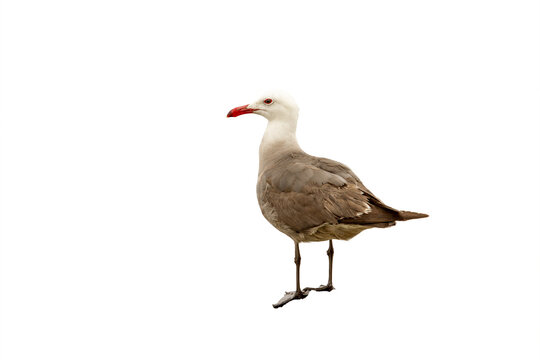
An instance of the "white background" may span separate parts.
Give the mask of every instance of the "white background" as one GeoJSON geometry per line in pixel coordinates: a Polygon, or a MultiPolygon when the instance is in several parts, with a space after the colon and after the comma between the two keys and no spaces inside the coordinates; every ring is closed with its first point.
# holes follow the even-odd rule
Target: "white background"
{"type": "MultiPolygon", "coordinates": [[[[446,359],[538,359],[540,355],[540,248],[539,244],[540,124],[540,7],[537,1],[404,1],[318,2],[244,1],[52,1],[2,1],[1,15],[1,305],[2,359],[275,359],[279,358],[446,359]],[[283,88],[295,96],[301,108],[298,131],[299,142],[307,152],[345,162],[381,200],[397,208],[430,213],[432,217],[365,232],[350,242],[336,242],[334,281],[337,291],[315,294],[277,310],[270,306],[294,286],[293,242],[267,224],[259,211],[255,193],[259,142],[267,120],[254,115],[225,119],[229,109],[256,100],[265,89],[283,88]]],[[[326,281],[326,243],[302,245],[302,286],[316,286],[326,281]]]]}

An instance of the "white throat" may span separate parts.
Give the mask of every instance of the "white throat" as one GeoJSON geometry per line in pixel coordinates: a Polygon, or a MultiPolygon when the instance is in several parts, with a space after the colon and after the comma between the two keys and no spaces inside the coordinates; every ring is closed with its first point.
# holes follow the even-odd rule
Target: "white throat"
{"type": "Polygon", "coordinates": [[[302,151],[298,144],[296,137],[296,129],[297,121],[295,118],[283,119],[277,118],[268,121],[267,127],[261,142],[259,150],[259,155],[260,165],[270,158],[283,152],[287,152],[302,151]]]}

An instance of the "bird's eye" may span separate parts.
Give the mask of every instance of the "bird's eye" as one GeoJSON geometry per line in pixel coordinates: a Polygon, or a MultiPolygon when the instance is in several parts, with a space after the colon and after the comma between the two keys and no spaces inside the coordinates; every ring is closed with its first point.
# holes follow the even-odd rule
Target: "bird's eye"
{"type": "Polygon", "coordinates": [[[264,100],[264,103],[269,105],[270,104],[274,103],[273,102],[273,100],[269,98],[268,98],[264,100]]]}

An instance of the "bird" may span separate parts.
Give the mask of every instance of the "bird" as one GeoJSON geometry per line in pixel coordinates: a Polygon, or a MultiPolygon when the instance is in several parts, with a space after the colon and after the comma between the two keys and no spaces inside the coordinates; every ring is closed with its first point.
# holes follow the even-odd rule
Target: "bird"
{"type": "Polygon", "coordinates": [[[350,240],[364,230],[372,228],[385,228],[396,225],[396,221],[403,221],[428,217],[427,214],[409,211],[400,211],[385,204],[369,190],[364,185],[356,174],[346,165],[330,159],[309,155],[300,148],[296,136],[297,122],[299,115],[299,108],[291,95],[282,91],[273,91],[265,94],[256,101],[246,105],[236,107],[228,112],[227,118],[248,114],[260,115],[267,119],[267,125],[259,149],[259,166],[256,190],[258,202],[263,215],[270,224],[293,240],[295,249],[294,262],[296,266],[296,289],[285,294],[273,307],[278,309],[291,301],[306,298],[310,291],[334,291],[332,277],[333,259],[334,253],[333,240],[350,240]],[[319,242],[329,240],[328,253],[328,283],[315,288],[311,287],[300,288],[300,270],[301,260],[299,243],[319,242]]]}

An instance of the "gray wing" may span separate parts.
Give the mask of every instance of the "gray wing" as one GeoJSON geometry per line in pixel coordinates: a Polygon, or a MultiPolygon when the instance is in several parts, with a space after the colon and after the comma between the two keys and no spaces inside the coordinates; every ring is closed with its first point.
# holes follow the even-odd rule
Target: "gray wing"
{"type": "Polygon", "coordinates": [[[317,167],[328,172],[339,175],[340,176],[347,180],[347,181],[356,185],[363,191],[367,194],[374,198],[378,200],[363,184],[353,171],[350,168],[343,164],[333,160],[325,158],[311,156],[311,162],[317,167]]]}
{"type": "Polygon", "coordinates": [[[328,159],[312,157],[306,154],[288,157],[279,161],[260,175],[258,191],[259,203],[268,203],[273,209],[279,221],[297,232],[325,224],[336,224],[342,222],[360,224],[377,224],[395,221],[398,217],[398,211],[387,207],[369,192],[352,171],[344,165],[328,159]]]}
{"type": "Polygon", "coordinates": [[[339,175],[345,178],[350,182],[352,182],[365,193],[372,210],[368,213],[357,217],[340,219],[340,223],[344,223],[366,225],[381,224],[390,223],[397,220],[402,221],[427,217],[427,214],[409,211],[398,210],[385,204],[370,191],[363,184],[353,171],[345,165],[333,160],[325,158],[312,157],[314,164],[320,168],[339,175]]]}

